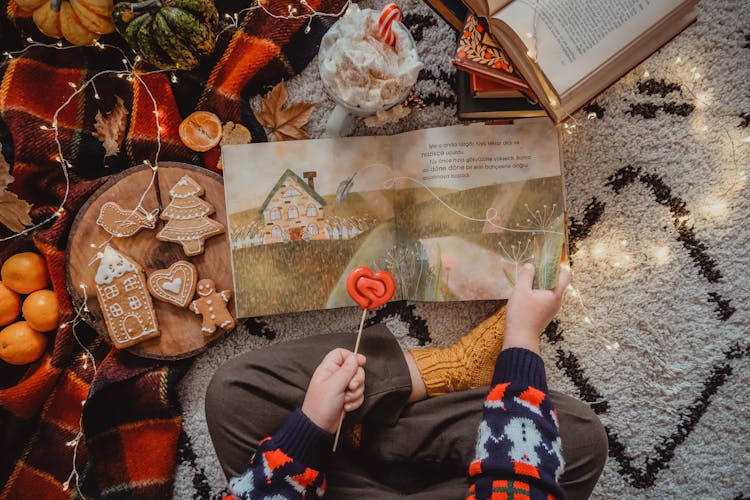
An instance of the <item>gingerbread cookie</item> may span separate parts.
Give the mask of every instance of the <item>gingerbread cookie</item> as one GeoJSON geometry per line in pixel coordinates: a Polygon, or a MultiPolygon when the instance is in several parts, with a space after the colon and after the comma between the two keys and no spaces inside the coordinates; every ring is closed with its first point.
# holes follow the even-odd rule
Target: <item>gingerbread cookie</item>
{"type": "Polygon", "coordinates": [[[224,232],[224,225],[208,217],[216,210],[213,206],[200,198],[206,190],[186,174],[168,191],[173,200],[161,213],[160,218],[168,221],[157,236],[158,240],[181,244],[186,255],[191,256],[203,253],[205,239],[220,234],[224,232]]]}
{"type": "Polygon", "coordinates": [[[101,206],[97,224],[114,237],[128,237],[132,236],[142,229],[154,229],[156,222],[156,215],[160,212],[158,208],[148,212],[143,208],[139,206],[135,209],[131,211],[123,209],[115,202],[108,202],[101,206]]]}
{"type": "Polygon", "coordinates": [[[232,295],[232,290],[216,291],[214,281],[210,279],[203,279],[198,283],[197,292],[200,297],[192,302],[190,308],[195,314],[199,314],[203,316],[202,331],[204,335],[208,336],[214,333],[217,327],[226,330],[234,328],[235,322],[227,308],[227,304],[232,295]]]}
{"type": "Polygon", "coordinates": [[[134,261],[108,245],[102,254],[95,278],[98,299],[111,340],[116,348],[122,349],[159,335],[158,323],[151,298],[147,290],[144,274],[140,266],[134,261]]]}
{"type": "Polygon", "coordinates": [[[149,275],[147,283],[149,291],[153,297],[159,300],[177,305],[179,307],[186,307],[194,295],[197,278],[197,272],[195,266],[188,262],[180,260],[174,263],[167,269],[156,270],[149,275]]]}

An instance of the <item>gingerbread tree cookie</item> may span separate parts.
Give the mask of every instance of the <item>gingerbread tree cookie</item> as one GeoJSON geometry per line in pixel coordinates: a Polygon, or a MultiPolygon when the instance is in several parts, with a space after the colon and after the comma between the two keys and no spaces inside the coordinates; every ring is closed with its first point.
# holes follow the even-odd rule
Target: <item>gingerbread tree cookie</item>
{"type": "Polygon", "coordinates": [[[227,304],[230,299],[232,294],[231,290],[216,291],[213,279],[203,279],[198,282],[197,292],[200,297],[192,302],[190,308],[195,314],[201,314],[203,318],[202,327],[202,332],[207,336],[213,334],[217,327],[227,330],[234,328],[235,322],[227,308],[227,304]]]}
{"type": "Polygon", "coordinates": [[[212,205],[199,197],[205,193],[204,188],[186,174],[168,191],[173,200],[161,213],[160,218],[168,221],[158,234],[157,239],[181,244],[186,255],[191,256],[203,253],[205,239],[223,233],[225,227],[220,223],[208,217],[216,210],[212,205]]]}
{"type": "Polygon", "coordinates": [[[159,331],[156,316],[151,298],[147,290],[146,281],[141,267],[133,260],[107,245],[102,255],[95,277],[97,295],[110,337],[116,348],[121,349],[159,335],[159,331]]]}

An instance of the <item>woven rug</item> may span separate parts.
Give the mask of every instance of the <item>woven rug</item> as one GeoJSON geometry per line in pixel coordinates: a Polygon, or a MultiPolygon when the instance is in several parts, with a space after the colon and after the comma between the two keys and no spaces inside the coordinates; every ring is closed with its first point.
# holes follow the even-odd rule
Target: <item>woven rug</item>
{"type": "MultiPolygon", "coordinates": [[[[589,403],[606,426],[610,444],[610,458],[594,494],[595,498],[697,498],[738,499],[750,497],[750,450],[747,443],[750,418],[750,345],[748,338],[750,291],[747,178],[750,162],[750,9],[746,0],[701,2],[699,21],[620,80],[572,119],[562,130],[574,284],[557,319],[545,334],[542,347],[551,385],[589,403]]],[[[252,319],[197,359],[179,387],[185,420],[175,492],[177,498],[217,498],[226,485],[205,427],[204,394],[211,375],[222,362],[242,352],[313,334],[346,330],[356,332],[359,314],[353,308],[329,311],[252,319]]],[[[405,23],[418,43],[420,55],[426,66],[415,89],[428,109],[414,112],[399,123],[378,130],[357,125],[354,135],[373,135],[455,123],[454,71],[450,62],[456,34],[418,0],[404,0],[405,23]]],[[[370,322],[385,322],[405,346],[450,344],[493,310],[496,302],[391,304],[371,315],[370,322]]],[[[290,99],[318,102],[308,131],[319,138],[332,106],[321,91],[315,61],[288,85],[290,99]]]]}

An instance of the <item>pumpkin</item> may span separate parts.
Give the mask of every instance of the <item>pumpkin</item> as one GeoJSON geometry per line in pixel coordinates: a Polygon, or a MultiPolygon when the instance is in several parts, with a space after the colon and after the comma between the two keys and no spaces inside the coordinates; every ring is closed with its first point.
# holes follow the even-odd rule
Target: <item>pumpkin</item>
{"type": "Polygon", "coordinates": [[[147,0],[136,3],[119,3],[112,9],[112,18],[116,29],[126,40],[130,46],[146,61],[161,69],[193,69],[199,65],[199,58],[213,53],[215,42],[215,29],[218,23],[218,11],[211,0],[147,0]]]}
{"type": "Polygon", "coordinates": [[[42,33],[53,38],[64,38],[74,45],[90,45],[102,35],[110,33],[114,31],[111,15],[113,0],[15,0],[17,5],[23,10],[32,12],[32,19],[42,33]]]}

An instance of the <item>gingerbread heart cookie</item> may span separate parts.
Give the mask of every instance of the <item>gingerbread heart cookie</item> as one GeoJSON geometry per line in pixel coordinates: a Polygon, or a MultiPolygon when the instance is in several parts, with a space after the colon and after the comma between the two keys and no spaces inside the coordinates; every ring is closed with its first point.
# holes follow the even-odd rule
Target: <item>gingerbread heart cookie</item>
{"type": "Polygon", "coordinates": [[[181,260],[174,263],[167,269],[156,270],[148,276],[147,286],[152,296],[159,300],[166,302],[171,303],[180,307],[186,307],[191,300],[195,292],[197,277],[197,271],[194,265],[186,261],[181,260]]]}

